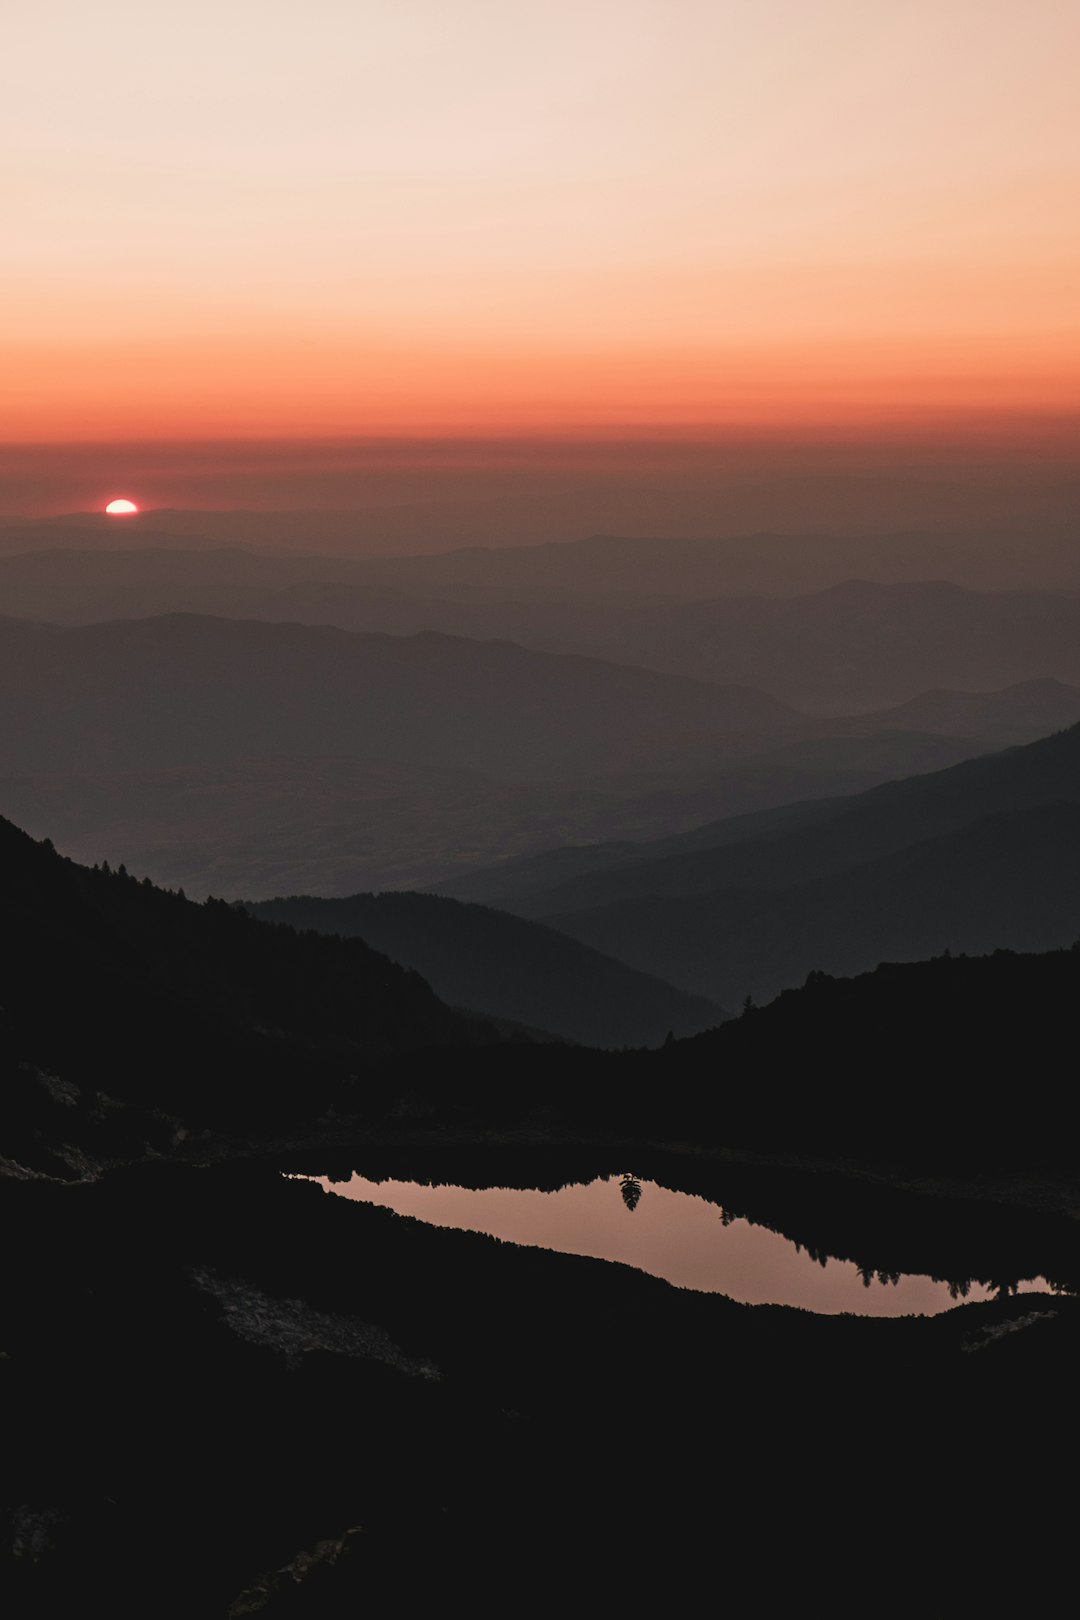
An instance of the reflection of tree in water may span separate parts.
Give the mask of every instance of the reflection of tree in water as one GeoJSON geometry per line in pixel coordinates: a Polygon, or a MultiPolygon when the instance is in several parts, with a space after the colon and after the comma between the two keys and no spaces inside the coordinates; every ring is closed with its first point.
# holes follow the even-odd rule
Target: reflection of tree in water
{"type": "Polygon", "coordinates": [[[901,1280],[902,1273],[898,1271],[891,1271],[865,1266],[859,1266],[858,1271],[864,1287],[869,1288],[875,1280],[881,1285],[890,1286],[897,1286],[901,1280]]]}
{"type": "Polygon", "coordinates": [[[632,1213],[636,1208],[641,1198],[642,1192],[642,1186],[639,1180],[631,1174],[624,1174],[620,1180],[620,1190],[626,1208],[632,1213]]]}
{"type": "MultiPolygon", "coordinates": [[[[902,1273],[894,1271],[876,1271],[872,1268],[860,1266],[858,1271],[865,1287],[869,1287],[873,1281],[894,1286],[900,1282],[902,1273]]],[[[1020,1284],[1019,1279],[1003,1280],[991,1279],[979,1279],[979,1285],[989,1292],[994,1292],[1000,1298],[1019,1294],[1020,1284]]],[[[967,1298],[976,1280],[971,1278],[958,1279],[946,1279],[950,1297],[954,1300],[967,1298]]]]}

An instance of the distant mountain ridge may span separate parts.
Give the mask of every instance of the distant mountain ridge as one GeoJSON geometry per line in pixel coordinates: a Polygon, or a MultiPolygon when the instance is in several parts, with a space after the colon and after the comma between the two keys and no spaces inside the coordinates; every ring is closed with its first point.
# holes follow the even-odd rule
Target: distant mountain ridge
{"type": "MultiPolygon", "coordinates": [[[[759,691],[704,683],[591,659],[540,653],[506,641],[481,642],[430,632],[403,638],[313,626],[176,614],[76,627],[0,618],[0,804],[23,824],[85,860],[129,858],[159,880],[203,894],[323,893],[426,886],[507,855],[581,841],[681,836],[718,817],[857,792],[885,779],[942,768],[1013,737],[1027,737],[1078,713],[1080,693],[1045,680],[1016,692],[924,699],[917,711],[814,720],[759,691]]],[[[479,878],[456,897],[486,901],[505,897],[479,878]]]]}
{"type": "Polygon", "coordinates": [[[130,768],[229,760],[266,754],[370,756],[491,771],[502,776],[542,776],[579,769],[582,758],[597,769],[631,751],[637,762],[667,760],[747,731],[785,733],[800,724],[794,710],[762,693],[723,688],[599,661],[537,653],[505,641],[474,642],[429,631],[407,638],[306,626],[179,615],[67,628],[0,619],[0,745],[12,773],[95,767],[130,768]]]}
{"type": "Polygon", "coordinates": [[[998,740],[1002,746],[1027,742],[1080,722],[1080,688],[1049,678],[1025,680],[1000,690],[967,692],[939,688],[930,690],[893,709],[860,716],[854,724],[868,732],[896,728],[940,734],[998,740]]]}
{"type": "Polygon", "coordinates": [[[118,521],[99,512],[75,512],[51,518],[0,517],[0,551],[32,551],[50,546],[93,549],[163,542],[203,548],[246,546],[268,552],[318,551],[325,555],[364,559],[414,575],[425,558],[442,559],[431,578],[552,592],[621,590],[648,596],[782,595],[819,590],[859,575],[889,583],[945,577],[979,590],[1078,590],[1080,582],[1075,536],[1080,503],[1075,479],[1061,485],[1048,511],[1012,480],[998,491],[993,508],[963,517],[947,483],[921,487],[922,511],[908,512],[916,479],[860,480],[860,504],[874,511],[869,523],[848,512],[835,526],[822,479],[769,481],[766,504],[785,504],[787,515],[742,512],[728,502],[716,508],[713,538],[678,533],[675,489],[653,498],[648,488],[618,478],[611,490],[632,521],[624,528],[572,501],[501,502],[497,499],[409,499],[403,485],[391,503],[356,505],[356,510],[258,510],[145,509],[133,520],[118,521]]]}
{"type": "MultiPolygon", "coordinates": [[[[500,853],[570,836],[668,830],[720,812],[819,789],[820,771],[801,767],[726,769],[742,753],[799,730],[802,717],[764,694],[739,692],[610,664],[533,652],[505,641],[481,643],[428,632],[411,638],[356,634],[334,628],[175,615],[71,628],[0,618],[0,807],[85,861],[130,859],[159,880],[204,894],[344,893],[427,882],[500,853]]],[[[867,773],[857,766],[844,785],[864,785],[867,773]]]]}
{"type": "Polygon", "coordinates": [[[694,584],[693,571],[680,579],[677,555],[641,574],[632,567],[635,551],[611,553],[609,570],[573,568],[561,554],[574,548],[539,548],[562,558],[549,579],[542,568],[523,569],[521,550],[463,552],[393,559],[310,557],[228,550],[183,551],[170,544],[160,550],[42,552],[0,558],[0,611],[33,619],[74,624],[184,612],[409,636],[428,630],[470,639],[507,639],[541,652],[589,657],[722,684],[750,685],[805,710],[848,714],[905,704],[930,688],[989,690],[1045,678],[1080,684],[1080,590],[974,590],[937,577],[890,583],[849,576],[807,593],[793,583],[785,595],[741,592],[735,581],[694,584]]]}

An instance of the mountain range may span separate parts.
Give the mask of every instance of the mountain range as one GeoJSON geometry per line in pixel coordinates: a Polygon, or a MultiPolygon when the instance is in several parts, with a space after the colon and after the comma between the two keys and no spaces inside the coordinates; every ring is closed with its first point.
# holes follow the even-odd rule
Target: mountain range
{"type": "Polygon", "coordinates": [[[571,842],[639,839],[685,832],[714,819],[800,800],[853,793],[890,777],[940,768],[1015,736],[1028,737],[1080,712],[1080,693],[1049,681],[998,694],[929,696],[912,716],[885,712],[840,720],[813,720],[766,694],[586,659],[430,633],[406,637],[181,614],[76,627],[0,619],[0,790],[7,813],[84,861],[121,860],[171,886],[232,897],[426,886],[498,859],[571,842]]]}
{"type": "Polygon", "coordinates": [[[731,1005],[747,996],[769,997],[817,969],[851,974],[889,958],[916,959],[948,948],[973,952],[998,948],[1051,949],[1080,936],[1080,726],[1037,742],[974,759],[943,771],[889,783],[851,798],[804,805],[707,827],[658,845],[599,849],[592,860],[584,849],[517,864],[500,875],[499,868],[453,884],[455,891],[547,922],[569,935],[683,987],[731,1005]]]}
{"type": "Polygon", "coordinates": [[[890,583],[943,577],[977,589],[1080,589],[1075,541],[1078,500],[1075,478],[1055,483],[1019,479],[1013,468],[973,516],[953,483],[907,477],[848,479],[841,499],[830,502],[822,476],[761,481],[747,503],[726,497],[696,509],[692,525],[678,532],[679,489],[661,493],[639,470],[612,478],[607,497],[590,509],[574,488],[555,496],[538,488],[508,503],[484,479],[481,499],[425,500],[417,494],[415,478],[406,472],[389,500],[358,502],[353,510],[226,510],[149,508],[120,522],[97,511],[34,519],[11,514],[0,519],[0,554],[63,548],[94,550],[167,546],[203,549],[227,547],[370,562],[381,576],[526,593],[703,597],[817,591],[856,576],[890,583]],[[624,510],[625,523],[611,522],[615,506],[624,510]]]}
{"type": "Polygon", "coordinates": [[[0,748],[14,775],[64,770],[133,769],[219,763],[260,755],[347,756],[487,771],[505,778],[549,779],[604,771],[632,758],[637,765],[713,757],[717,748],[742,735],[782,735],[797,728],[800,716],[761,692],[712,685],[592,660],[533,652],[508,642],[475,642],[428,632],[412,637],[355,634],[331,628],[175,615],[162,618],[63,628],[7,618],[0,623],[0,748]]]}
{"type": "MultiPolygon", "coordinates": [[[[1059,1064],[1042,1064],[1019,1100],[1010,1088],[987,1089],[994,1072],[1030,1050],[1033,1017],[1059,1048],[1072,1015],[1080,955],[1076,949],[1040,954],[953,955],[839,979],[815,968],[807,983],[689,1040],[666,1042],[658,1052],[605,1053],[532,1041],[526,1031],[446,1006],[425,981],[359,940],[260,919],[218,900],[197,904],[119,871],[83,868],[0,820],[0,890],[10,939],[0,1040],[5,1175],[95,1179],[104,1162],[218,1155],[237,1131],[248,1154],[275,1132],[333,1131],[335,1119],[380,1120],[397,1131],[429,1118],[487,1132],[496,1116],[516,1129],[553,1130],[561,1141],[625,1134],[647,1140],[834,1154],[849,1148],[883,1164],[931,1165],[945,1146],[980,1163],[980,1141],[1007,1157],[1021,1145],[1049,1165],[1072,1151],[1060,1128],[1070,1105],[1059,1064]],[[829,1058],[812,1087],[803,1072],[813,1052],[829,1058]]],[[[369,923],[381,903],[361,896],[358,910],[343,902],[339,924],[369,923]]],[[[302,902],[265,910],[325,925],[329,918],[302,902]]],[[[1051,841],[1047,818],[1017,816],[1018,825],[1051,841]]],[[[972,877],[994,853],[993,837],[971,851],[972,877]]],[[[446,931],[451,942],[477,933],[470,918],[446,931]]],[[[1060,830],[1074,841],[1079,811],[1074,805],[1060,830]]],[[[424,897],[400,897],[427,914],[424,897]]],[[[403,938],[414,924],[391,922],[403,938]]],[[[955,856],[944,849],[940,873],[955,856]]]]}
{"type": "Polygon", "coordinates": [[[639,574],[615,552],[607,584],[592,571],[563,566],[548,580],[541,569],[525,570],[522,551],[460,553],[393,559],[352,559],[216,550],[47,551],[0,558],[0,603],[8,615],[68,624],[185,613],[318,625],[401,637],[429,631],[470,639],[508,639],[538,651],[595,658],[708,681],[755,687],[806,711],[835,715],[903,705],[930,687],[988,690],[1039,679],[1080,682],[1080,590],[973,590],[937,578],[891,583],[855,576],[805,594],[749,595],[693,588],[692,577],[679,578],[677,545],[661,585],[658,548],[651,569],[639,574]]]}
{"type": "Polygon", "coordinates": [[[648,894],[691,895],[734,882],[752,888],[775,888],[832,874],[930,838],[957,831],[987,815],[1080,800],[1080,724],[1033,743],[987,754],[941,771],[886,783],[866,792],[829,801],[811,801],[707,824],[679,836],[644,843],[555,852],[466,875],[441,888],[462,898],[498,901],[524,915],[539,915],[563,908],[569,898],[590,904],[648,894]],[[571,864],[565,883],[559,868],[566,859],[571,864]],[[542,881],[549,870],[556,881],[542,881]]]}

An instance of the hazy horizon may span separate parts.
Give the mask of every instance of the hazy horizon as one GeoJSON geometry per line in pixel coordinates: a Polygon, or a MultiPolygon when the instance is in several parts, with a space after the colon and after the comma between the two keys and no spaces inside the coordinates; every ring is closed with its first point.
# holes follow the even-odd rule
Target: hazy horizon
{"type": "Polygon", "coordinates": [[[695,538],[729,537],[770,530],[800,534],[970,531],[1074,522],[1080,513],[1080,487],[1072,452],[1072,419],[1046,417],[904,431],[820,434],[610,433],[606,436],[373,437],[343,440],[253,440],[8,444],[0,470],[0,521],[100,518],[119,546],[137,543],[140,530],[154,532],[154,512],[247,512],[267,514],[267,543],[292,512],[326,516],[295,537],[300,549],[347,548],[374,552],[431,551],[472,544],[509,545],[580,539],[594,533],[695,538]],[[141,507],[138,519],[106,520],[103,507],[116,496],[130,497],[141,507]]]}

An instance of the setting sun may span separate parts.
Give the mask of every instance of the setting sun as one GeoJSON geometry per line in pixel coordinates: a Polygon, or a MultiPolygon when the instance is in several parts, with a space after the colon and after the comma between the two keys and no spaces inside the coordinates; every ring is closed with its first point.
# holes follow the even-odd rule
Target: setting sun
{"type": "Polygon", "coordinates": [[[110,501],[104,510],[110,515],[128,515],[138,513],[138,506],[130,500],[121,498],[110,501]]]}

